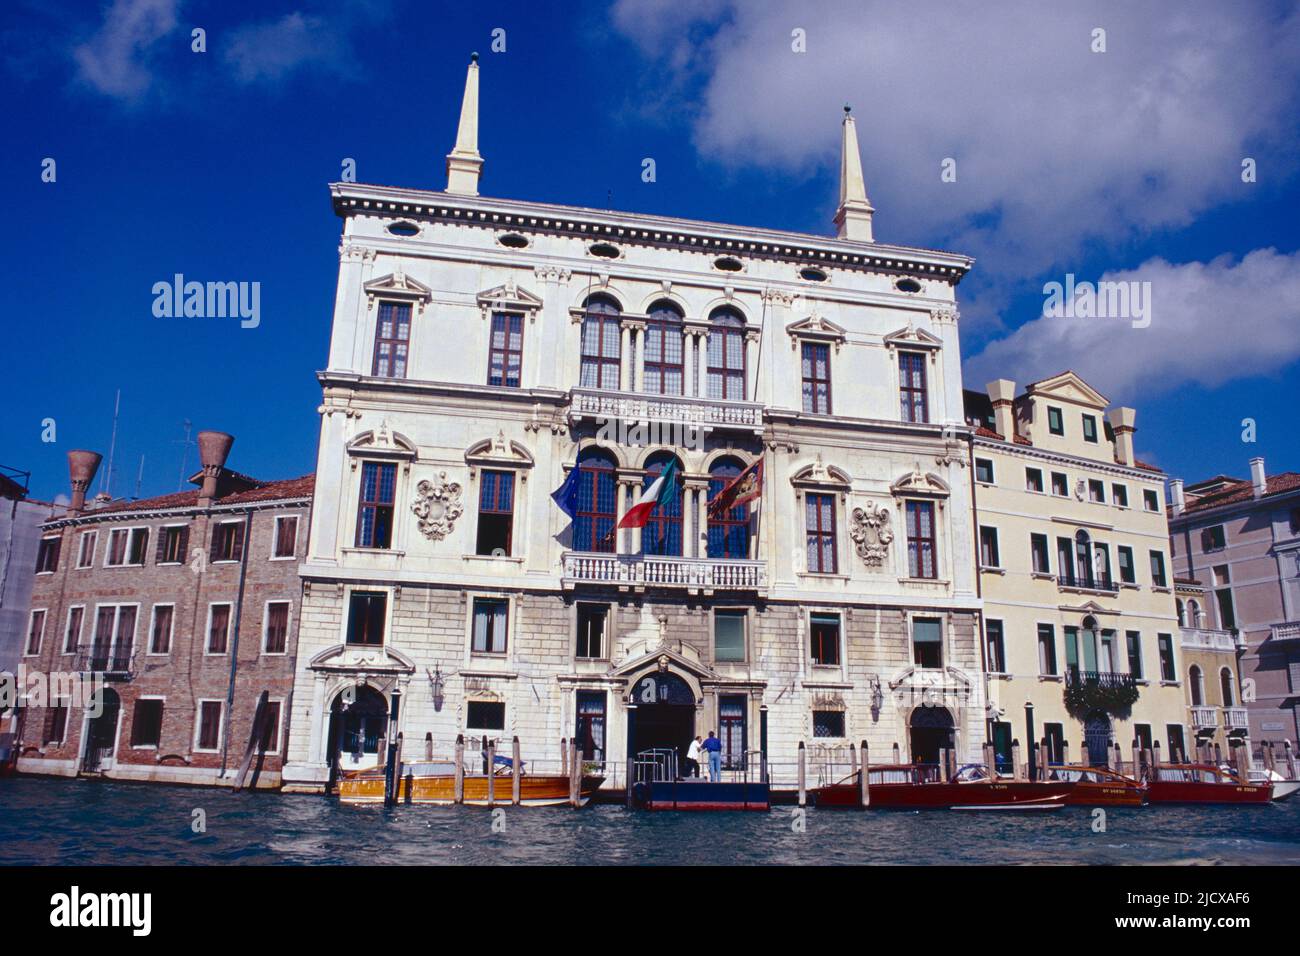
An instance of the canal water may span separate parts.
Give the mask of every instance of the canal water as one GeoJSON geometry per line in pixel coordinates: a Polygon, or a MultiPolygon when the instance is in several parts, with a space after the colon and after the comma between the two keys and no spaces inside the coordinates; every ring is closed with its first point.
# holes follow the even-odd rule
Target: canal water
{"type": "Polygon", "coordinates": [[[1105,832],[1094,832],[1094,812],[1085,807],[1035,814],[808,810],[800,819],[790,806],[763,813],[647,813],[611,806],[491,810],[466,807],[351,807],[323,798],[196,788],[21,777],[0,780],[0,861],[6,864],[113,865],[162,864],[615,864],[1300,864],[1300,798],[1259,808],[1139,808],[1106,810],[1105,832]],[[193,831],[200,810],[206,832],[193,831]]]}

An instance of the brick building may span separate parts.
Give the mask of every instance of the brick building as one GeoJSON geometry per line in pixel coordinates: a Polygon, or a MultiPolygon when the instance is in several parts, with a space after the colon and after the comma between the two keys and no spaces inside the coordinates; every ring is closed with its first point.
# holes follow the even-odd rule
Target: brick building
{"type": "Polygon", "coordinates": [[[80,450],[69,453],[73,498],[66,515],[43,524],[22,663],[27,673],[28,702],[20,722],[19,772],[71,775],[90,773],[123,779],[210,784],[232,784],[247,751],[254,749],[250,784],[277,787],[287,739],[300,598],[298,564],[305,550],[313,477],[266,483],[225,468],[233,437],[219,432],[199,433],[201,469],[191,480],[198,489],[143,500],[85,503],[85,493],[98,467],[100,455],[80,450]],[[34,700],[32,674],[86,676],[96,680],[101,707],[84,708],[54,691],[34,700]]]}

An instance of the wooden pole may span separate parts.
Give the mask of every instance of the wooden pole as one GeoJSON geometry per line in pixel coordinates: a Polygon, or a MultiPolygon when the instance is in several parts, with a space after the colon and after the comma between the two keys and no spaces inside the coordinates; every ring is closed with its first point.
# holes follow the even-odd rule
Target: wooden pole
{"type": "Polygon", "coordinates": [[[1285,759],[1288,767],[1288,777],[1293,780],[1300,779],[1300,776],[1297,772],[1297,760],[1290,740],[1284,740],[1285,759]]]}
{"type": "Polygon", "coordinates": [[[492,807],[495,802],[495,756],[496,744],[495,740],[488,740],[487,745],[487,806],[492,807]]]}
{"type": "Polygon", "coordinates": [[[857,756],[854,743],[850,742],[849,746],[850,770],[851,775],[857,773],[857,756]]]}
{"type": "Polygon", "coordinates": [[[569,745],[570,797],[570,805],[575,809],[581,807],[581,764],[578,753],[576,738],[570,738],[569,745]]]}
{"type": "Polygon", "coordinates": [[[1152,762],[1153,768],[1158,766],[1162,763],[1161,756],[1161,748],[1160,743],[1158,740],[1154,742],[1152,752],[1152,762]]]}
{"type": "Polygon", "coordinates": [[[1039,775],[1039,780],[1047,780],[1049,776],[1048,766],[1049,746],[1045,737],[1039,745],[1039,759],[1038,763],[1039,775]]]}
{"type": "Polygon", "coordinates": [[[901,764],[901,751],[898,742],[894,742],[892,746],[893,756],[893,762],[896,764],[901,764]]]}
{"type": "Polygon", "coordinates": [[[521,801],[521,750],[519,738],[515,735],[512,741],[512,805],[519,806],[521,801]]]}
{"type": "Polygon", "coordinates": [[[1122,772],[1122,752],[1118,741],[1115,741],[1109,751],[1109,769],[1118,772],[1122,772]]]}
{"type": "Polygon", "coordinates": [[[560,738],[561,767],[561,776],[569,776],[568,759],[568,741],[564,738],[560,738]]]}
{"type": "Polygon", "coordinates": [[[998,772],[996,764],[996,755],[994,745],[990,742],[983,743],[983,760],[990,779],[996,779],[998,772]]]}
{"type": "Polygon", "coordinates": [[[1266,740],[1261,743],[1261,755],[1264,768],[1270,780],[1274,771],[1274,759],[1272,743],[1266,740]]]}
{"type": "Polygon", "coordinates": [[[868,743],[864,738],[861,743],[861,766],[859,772],[860,805],[865,808],[870,806],[869,780],[868,743]]]}
{"type": "Polygon", "coordinates": [[[425,748],[424,752],[426,761],[432,761],[433,757],[433,741],[432,732],[427,732],[425,739],[425,748]]]}
{"type": "MultiPolygon", "coordinates": [[[[1062,762],[1067,765],[1070,763],[1069,758],[1069,746],[1068,741],[1062,740],[1062,762]]],[[[1118,751],[1118,743],[1116,746],[1118,751]]]]}
{"type": "Polygon", "coordinates": [[[458,734],[456,739],[455,748],[454,785],[454,801],[456,805],[464,804],[464,756],[465,744],[463,734],[458,734]]]}
{"type": "Polygon", "coordinates": [[[1024,779],[1021,761],[1021,747],[1018,738],[1013,740],[1012,746],[1013,780],[1020,781],[1024,779]]]}
{"type": "Polygon", "coordinates": [[[800,741],[798,745],[797,763],[798,783],[798,806],[802,807],[806,806],[806,747],[804,741],[800,741]]]}

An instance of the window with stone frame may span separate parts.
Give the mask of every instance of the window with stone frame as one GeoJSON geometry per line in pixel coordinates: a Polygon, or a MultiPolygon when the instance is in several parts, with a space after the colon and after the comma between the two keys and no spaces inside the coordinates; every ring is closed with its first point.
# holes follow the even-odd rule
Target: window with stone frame
{"type": "Polygon", "coordinates": [[[839,614],[823,613],[810,614],[811,661],[816,665],[827,666],[839,666],[841,662],[840,648],[841,644],[841,619],[839,614]]]}
{"type": "Polygon", "coordinates": [[[380,301],[378,308],[372,375],[384,378],[403,379],[407,377],[411,323],[411,305],[407,303],[386,302],[380,301]]]}
{"type": "Polygon", "coordinates": [[[359,548],[380,549],[391,549],[396,481],[396,463],[365,461],[362,466],[355,537],[355,546],[359,548]]]}
{"type": "Polygon", "coordinates": [[[514,472],[485,469],[480,473],[479,511],[476,544],[476,554],[486,556],[496,555],[509,556],[512,552],[515,476],[514,472]]]}
{"type": "Polygon", "coordinates": [[[53,537],[43,537],[38,546],[36,569],[37,574],[57,572],[61,546],[61,535],[53,537]]]}

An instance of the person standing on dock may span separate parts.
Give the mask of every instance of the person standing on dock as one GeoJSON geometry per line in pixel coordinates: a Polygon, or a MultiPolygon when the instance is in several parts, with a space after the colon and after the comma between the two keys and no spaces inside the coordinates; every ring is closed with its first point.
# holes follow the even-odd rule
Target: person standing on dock
{"type": "Polygon", "coordinates": [[[702,753],[701,744],[701,738],[697,735],[690,743],[685,761],[686,767],[686,776],[697,778],[699,777],[699,762],[702,753]]]}
{"type": "Polygon", "coordinates": [[[710,779],[714,782],[719,782],[721,778],[720,756],[722,747],[721,742],[716,736],[715,732],[711,730],[701,747],[708,755],[710,779]]]}

